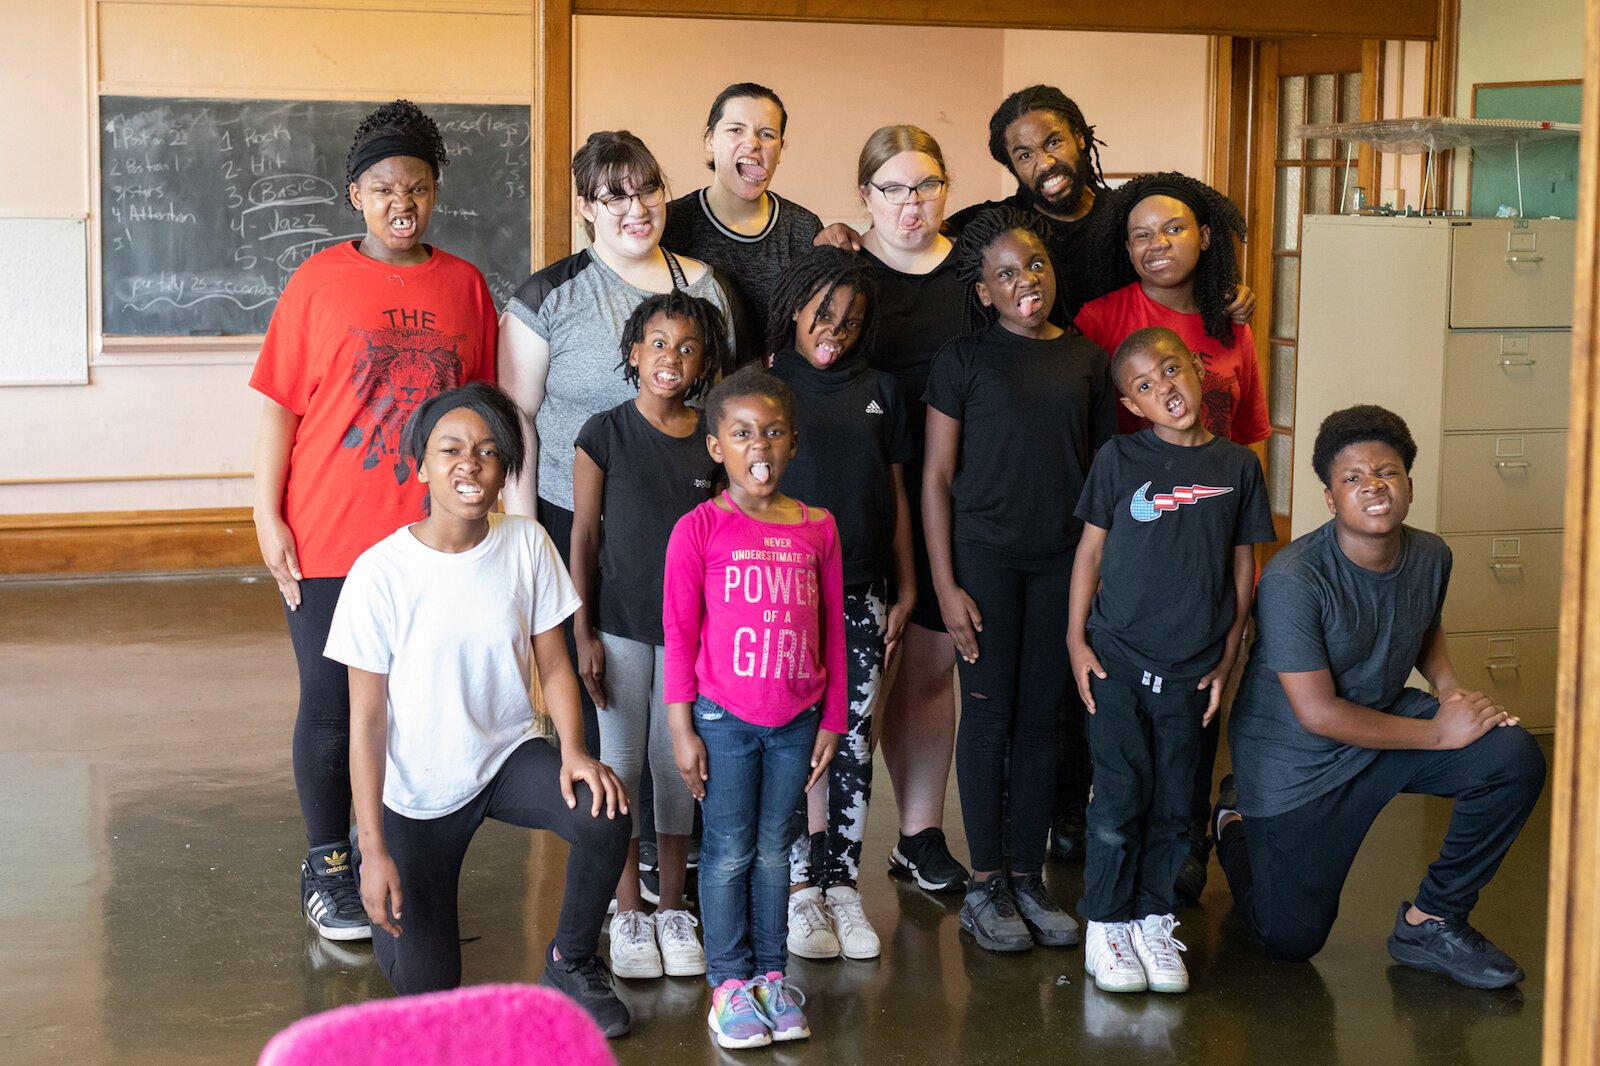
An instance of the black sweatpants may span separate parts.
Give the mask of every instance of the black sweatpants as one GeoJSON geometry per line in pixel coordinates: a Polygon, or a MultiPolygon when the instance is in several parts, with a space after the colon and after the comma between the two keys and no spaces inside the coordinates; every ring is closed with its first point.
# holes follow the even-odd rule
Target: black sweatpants
{"type": "Polygon", "coordinates": [[[301,604],[297,611],[284,610],[299,672],[299,706],[292,739],[292,759],[295,782],[310,849],[349,839],[351,792],[349,768],[350,713],[348,667],[323,655],[335,610],[345,577],[304,579],[300,582],[301,604]]]}
{"type": "Polygon", "coordinates": [[[1089,716],[1087,730],[1093,769],[1093,787],[1088,807],[1085,852],[1085,895],[1078,909],[1090,921],[1122,922],[1175,912],[1174,880],[1189,848],[1189,800],[1201,743],[1201,721],[1209,700],[1209,690],[1196,690],[1197,678],[1172,680],[1101,655],[1107,679],[1089,678],[1097,712],[1089,716]]]}
{"type": "Polygon", "coordinates": [[[562,958],[576,959],[596,954],[607,907],[623,867],[631,834],[631,817],[620,812],[615,819],[591,816],[592,795],[586,783],[575,785],[576,807],[569,810],[560,792],[560,754],[549,742],[539,739],[523,743],[508,758],[488,785],[462,809],[434,819],[411,819],[383,807],[384,831],[389,852],[398,869],[402,893],[402,936],[394,937],[374,925],[373,948],[380,967],[399,995],[455,988],[462,980],[458,896],[461,867],[469,842],[486,817],[526,828],[550,830],[569,844],[565,888],[554,940],[562,958]]]}
{"type": "Polygon", "coordinates": [[[1006,757],[1009,744],[1009,846],[1013,873],[1041,871],[1054,804],[1059,706],[1071,673],[1065,647],[1072,554],[1041,560],[1020,560],[958,541],[953,545],[956,582],[975,601],[983,622],[976,664],[958,658],[962,710],[954,758],[971,863],[976,871],[998,871],[1002,865],[1002,803],[1006,790],[1006,757]]]}
{"type": "Polygon", "coordinates": [[[1379,812],[1400,792],[1449,797],[1456,800],[1440,855],[1430,866],[1412,902],[1421,911],[1447,917],[1468,915],[1521,830],[1541,792],[1545,776],[1545,759],[1532,737],[1520,727],[1495,728],[1468,747],[1454,751],[1386,750],[1346,783],[1287,812],[1267,817],[1247,817],[1226,827],[1218,844],[1218,855],[1237,903],[1255,936],[1272,956],[1297,962],[1314,956],[1324,945],[1336,919],[1341,890],[1359,848],[1379,812]]]}

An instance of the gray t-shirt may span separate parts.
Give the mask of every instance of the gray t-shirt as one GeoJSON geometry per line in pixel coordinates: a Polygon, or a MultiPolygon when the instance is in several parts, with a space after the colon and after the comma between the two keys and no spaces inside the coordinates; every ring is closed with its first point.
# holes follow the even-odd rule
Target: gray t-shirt
{"type": "MultiPolygon", "coordinates": [[[[550,354],[544,400],[534,420],[539,442],[538,493],[541,499],[570,511],[574,508],[572,484],[576,437],[590,417],[633,398],[637,390],[622,377],[620,343],[625,322],[636,306],[653,293],[629,285],[588,248],[534,273],[518,290],[505,309],[549,344],[550,354]]],[[[728,301],[714,271],[708,268],[698,280],[685,286],[687,294],[707,299],[728,315],[728,301]]]]}
{"type": "Polygon", "coordinates": [[[1255,604],[1257,633],[1231,713],[1230,742],[1241,813],[1247,816],[1269,816],[1289,811],[1347,782],[1374,759],[1378,752],[1312,735],[1299,725],[1277,674],[1330,669],[1338,696],[1355,704],[1406,717],[1430,717],[1438,705],[1430,695],[1404,687],[1429,629],[1439,626],[1451,569],[1451,553],[1442,538],[1405,526],[1399,562],[1389,572],[1371,572],[1352,563],[1339,548],[1332,520],[1287,546],[1263,569],[1255,604]]]}

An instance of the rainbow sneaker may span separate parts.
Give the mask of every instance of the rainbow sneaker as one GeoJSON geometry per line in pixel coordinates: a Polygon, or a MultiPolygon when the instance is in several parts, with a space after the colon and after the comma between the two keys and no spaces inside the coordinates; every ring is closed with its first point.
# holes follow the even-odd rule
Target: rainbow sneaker
{"type": "Polygon", "coordinates": [[[775,971],[749,981],[745,988],[751,991],[758,1008],[764,1015],[773,1041],[788,1041],[808,1038],[811,1034],[801,1006],[806,998],[799,988],[787,983],[784,974],[775,971]]]}
{"type": "Polygon", "coordinates": [[[707,1021],[721,1047],[735,1049],[765,1046],[772,1043],[773,1035],[769,1029],[765,1017],[752,992],[753,981],[747,983],[731,977],[714,990],[712,1004],[707,1021]]]}

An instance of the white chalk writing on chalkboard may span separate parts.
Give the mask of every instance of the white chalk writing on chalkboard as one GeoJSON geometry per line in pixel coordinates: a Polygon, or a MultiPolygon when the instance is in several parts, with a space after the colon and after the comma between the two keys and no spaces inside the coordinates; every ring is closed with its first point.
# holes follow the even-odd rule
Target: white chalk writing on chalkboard
{"type": "MultiPolygon", "coordinates": [[[[260,333],[291,273],[311,255],[338,242],[359,239],[365,230],[345,198],[344,165],[350,137],[373,103],[107,97],[102,99],[101,225],[104,329],[109,334],[260,333]]],[[[521,106],[423,105],[439,124],[448,160],[428,241],[476,263],[501,307],[529,271],[529,112],[521,106]]]]}

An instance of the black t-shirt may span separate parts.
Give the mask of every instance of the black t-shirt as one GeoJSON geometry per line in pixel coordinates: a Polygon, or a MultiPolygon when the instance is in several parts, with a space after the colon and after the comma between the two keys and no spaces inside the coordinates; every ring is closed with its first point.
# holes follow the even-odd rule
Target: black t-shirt
{"type": "MultiPolygon", "coordinates": [[[[915,469],[920,471],[925,415],[923,398],[935,356],[945,344],[960,334],[965,288],[956,277],[956,251],[954,247],[942,263],[927,275],[907,274],[894,269],[869,252],[862,252],[878,283],[878,301],[873,311],[876,321],[874,342],[862,352],[869,366],[892,376],[898,382],[913,440],[915,469]]],[[[912,511],[917,512],[921,484],[911,484],[912,511]]]]}
{"type": "Polygon", "coordinates": [[[1076,548],[1082,522],[1073,514],[1095,450],[1117,433],[1107,354],[1084,337],[1070,332],[1049,341],[1016,336],[997,323],[981,334],[957,338],[939,352],[929,378],[925,401],[932,408],[962,423],[961,442],[953,485],[954,539],[1022,559],[1055,558],[1076,548]]]}
{"type": "MultiPolygon", "coordinates": [[[[1069,327],[1082,305],[1108,291],[1101,283],[1099,267],[1090,236],[1094,221],[1101,210],[1106,197],[1104,189],[1099,191],[1086,215],[1074,221],[1061,221],[1040,213],[1036,216],[1045,223],[1048,235],[1047,246],[1056,278],[1057,296],[1050,318],[1053,323],[1064,328],[1069,327]]],[[[955,238],[983,210],[995,207],[1008,207],[1027,212],[1035,212],[1032,201],[1021,189],[1006,200],[975,204],[949,217],[946,222],[946,233],[955,238]]]]}
{"type": "Polygon", "coordinates": [[[871,369],[858,354],[827,370],[815,368],[793,349],[777,353],[770,371],[788,383],[796,396],[798,448],[783,477],[782,492],[832,512],[838,526],[846,587],[893,577],[893,545],[895,505],[892,464],[903,464],[916,454],[896,380],[884,373],[871,369]]]}
{"type": "Polygon", "coordinates": [[[706,197],[705,188],[670,202],[661,243],[668,249],[710,263],[735,306],[736,362],[742,364],[767,357],[766,338],[769,301],[778,281],[794,261],[809,253],[823,224],[814,213],[769,191],[770,212],[767,224],[759,234],[743,235],[723,225],[715,216],[706,197]]]}
{"type": "Polygon", "coordinates": [[[1275,534],[1261,467],[1253,451],[1219,436],[1196,448],[1169,444],[1148,428],[1131,435],[1113,437],[1097,453],[1075,513],[1081,520],[1108,531],[1100,568],[1101,587],[1093,602],[1088,627],[1096,652],[1173,680],[1198,679],[1217,664],[1234,612],[1233,558],[1235,545],[1273,542],[1275,534]]]}
{"type": "Polygon", "coordinates": [[[663,434],[641,414],[632,400],[590,417],[575,442],[605,474],[599,566],[600,574],[597,625],[604,633],[654,645],[664,644],[662,617],[664,563],[669,536],[677,520],[709,497],[718,467],[707,452],[703,415],[697,432],[683,439],[663,434]]]}
{"type": "Polygon", "coordinates": [[[1240,811],[1248,816],[1270,816],[1294,809],[1350,780],[1377,756],[1377,751],[1310,734],[1299,724],[1278,674],[1329,670],[1338,697],[1368,708],[1407,717],[1431,717],[1438,700],[1405,686],[1429,630],[1439,627],[1452,565],[1451,549],[1435,534],[1403,526],[1399,561],[1384,573],[1363,569],[1343,554],[1332,520],[1279,551],[1263,570],[1256,596],[1256,636],[1230,716],[1230,749],[1238,779],[1240,811]]]}

